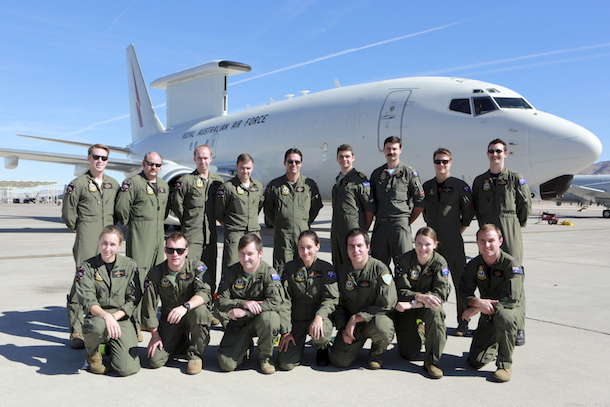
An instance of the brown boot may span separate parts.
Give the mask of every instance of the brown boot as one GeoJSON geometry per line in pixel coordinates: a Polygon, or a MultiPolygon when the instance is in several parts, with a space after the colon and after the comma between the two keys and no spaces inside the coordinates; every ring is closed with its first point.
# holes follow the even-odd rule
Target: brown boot
{"type": "Polygon", "coordinates": [[[106,373],[107,369],[105,365],[103,363],[103,358],[100,352],[99,351],[95,353],[95,354],[87,356],[87,361],[89,365],[89,368],[90,372],[97,374],[102,374],[106,373]]]}
{"type": "Polygon", "coordinates": [[[502,369],[504,368],[498,368],[496,372],[494,373],[493,378],[495,381],[500,382],[507,382],[510,380],[512,372],[512,368],[502,369]]]}
{"type": "Polygon", "coordinates": [[[190,359],[189,361],[188,359],[187,369],[187,373],[190,375],[194,375],[200,373],[202,369],[202,360],[200,359],[190,359]]]}
{"type": "Polygon", "coordinates": [[[429,374],[430,378],[435,379],[439,379],[443,377],[443,372],[441,369],[430,362],[429,361],[425,361],[424,363],[424,367],[429,374]]]}

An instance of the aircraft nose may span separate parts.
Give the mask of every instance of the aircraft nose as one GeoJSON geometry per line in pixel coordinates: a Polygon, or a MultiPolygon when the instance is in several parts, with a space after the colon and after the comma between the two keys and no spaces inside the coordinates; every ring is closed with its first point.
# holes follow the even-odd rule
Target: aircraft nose
{"type": "Polygon", "coordinates": [[[574,174],[595,162],[602,153],[602,143],[593,133],[578,125],[562,118],[543,112],[537,112],[530,129],[530,156],[532,171],[536,178],[540,180],[547,180],[558,176],[556,167],[551,162],[560,163],[562,170],[562,174],[574,174]]]}

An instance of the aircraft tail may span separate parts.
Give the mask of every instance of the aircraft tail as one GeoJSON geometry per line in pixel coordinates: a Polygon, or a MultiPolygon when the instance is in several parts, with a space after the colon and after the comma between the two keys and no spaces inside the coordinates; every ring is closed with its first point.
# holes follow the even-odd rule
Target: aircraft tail
{"type": "Polygon", "coordinates": [[[165,132],[165,128],[154,111],[147,88],[133,44],[127,46],[127,62],[130,109],[132,136],[132,143],[152,135],[165,132]]]}

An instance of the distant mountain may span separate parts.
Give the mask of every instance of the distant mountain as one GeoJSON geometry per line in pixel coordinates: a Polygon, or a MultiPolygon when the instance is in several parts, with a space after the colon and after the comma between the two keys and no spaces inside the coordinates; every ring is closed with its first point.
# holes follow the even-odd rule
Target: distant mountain
{"type": "Polygon", "coordinates": [[[583,175],[589,175],[606,174],[610,174],[610,161],[604,161],[602,162],[598,162],[593,164],[581,171],[576,174],[583,175]]]}

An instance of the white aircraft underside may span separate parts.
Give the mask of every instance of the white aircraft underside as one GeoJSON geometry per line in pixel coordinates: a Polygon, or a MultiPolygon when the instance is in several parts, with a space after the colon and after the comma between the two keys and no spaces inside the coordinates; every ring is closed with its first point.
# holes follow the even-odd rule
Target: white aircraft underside
{"type": "MultiPolygon", "coordinates": [[[[471,184],[475,176],[489,169],[486,153],[488,142],[501,137],[508,145],[509,155],[506,166],[525,175],[533,191],[540,191],[545,198],[562,195],[570,185],[571,175],[593,163],[601,154],[601,141],[589,131],[569,121],[535,109],[518,93],[494,84],[468,79],[437,77],[404,78],[337,88],[293,98],[233,114],[227,114],[227,76],[249,71],[248,65],[224,61],[215,61],[156,80],[151,85],[167,91],[167,129],[161,124],[153,109],[134,49],[131,45],[127,50],[132,124],[132,143],[123,149],[113,146],[113,152],[127,153],[127,158],[119,159],[113,154],[107,168],[131,174],[140,170],[142,158],[147,151],[158,151],[164,158],[162,177],[169,182],[194,169],[193,150],[197,145],[206,144],[212,146],[214,154],[213,166],[225,177],[232,176],[237,155],[248,152],[255,160],[253,176],[264,183],[285,173],[283,157],[287,148],[298,147],[303,153],[302,173],[317,182],[324,198],[328,199],[339,168],[336,162],[336,148],[345,143],[352,145],[356,155],[355,168],[369,176],[375,167],[386,163],[381,150],[386,137],[397,136],[403,140],[401,160],[419,172],[422,182],[433,177],[432,152],[441,146],[453,152],[452,174],[471,184]]],[[[18,158],[77,165],[77,172],[89,167],[85,157],[0,149],[7,168],[15,168],[18,158]]]]}

